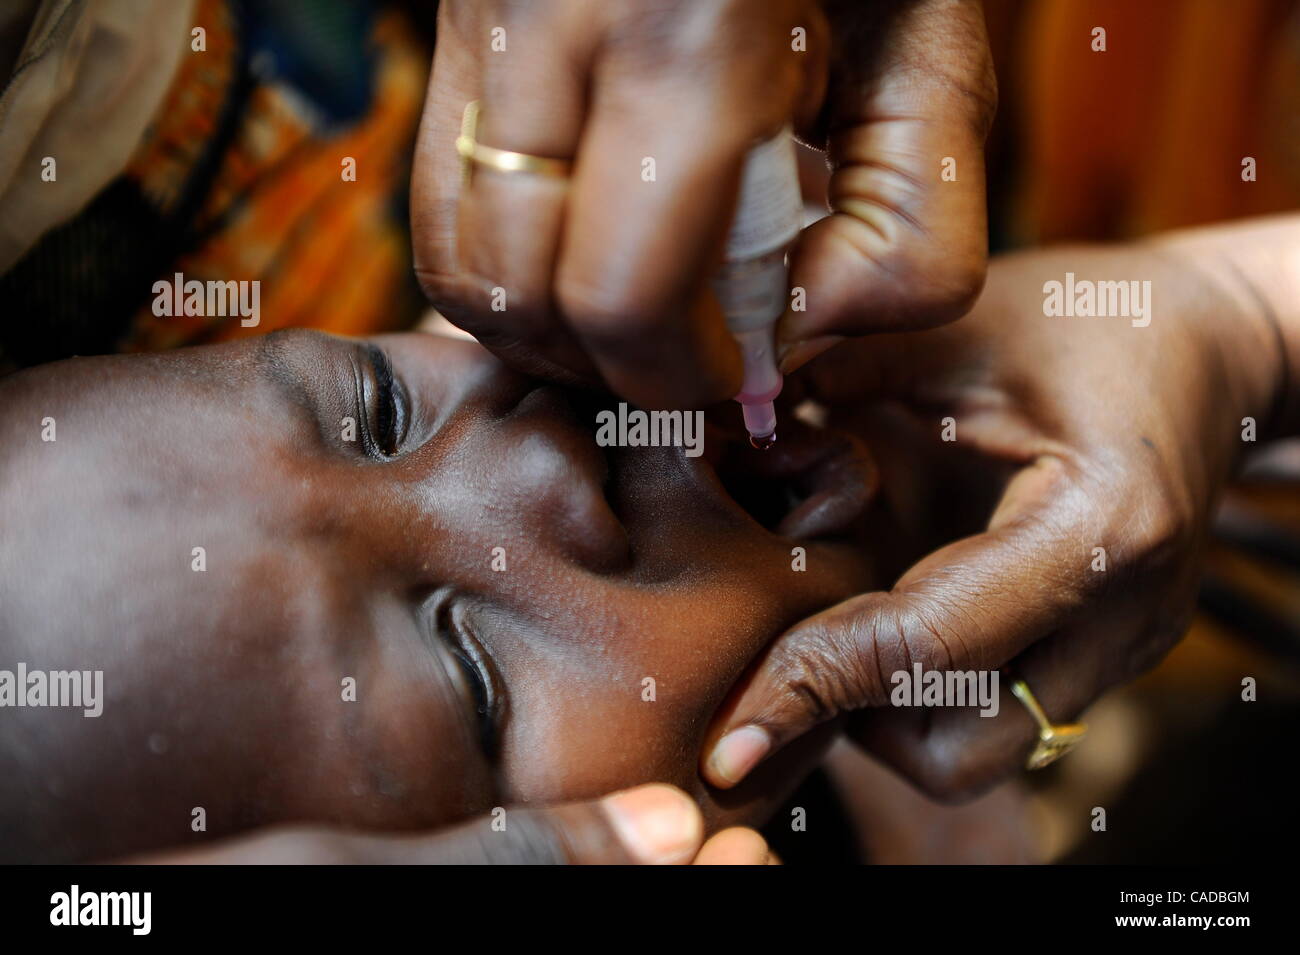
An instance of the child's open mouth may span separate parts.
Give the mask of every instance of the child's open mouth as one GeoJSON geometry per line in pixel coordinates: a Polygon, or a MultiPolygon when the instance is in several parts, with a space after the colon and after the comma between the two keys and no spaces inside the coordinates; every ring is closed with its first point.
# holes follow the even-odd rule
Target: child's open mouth
{"type": "Polygon", "coordinates": [[[803,539],[846,536],[854,529],[876,489],[877,471],[863,443],[846,432],[818,427],[789,416],[782,423],[780,440],[768,450],[754,450],[744,434],[729,434],[713,443],[720,453],[712,461],[722,484],[740,506],[764,527],[784,537],[803,539]]]}
{"type": "MultiPolygon", "coordinates": [[[[616,473],[645,464],[666,472],[682,465],[720,498],[770,531],[785,537],[804,539],[847,536],[862,515],[877,486],[877,471],[863,443],[845,431],[814,426],[790,415],[783,424],[780,441],[763,452],[752,447],[733,405],[723,406],[711,412],[644,412],[612,399],[593,399],[589,394],[565,392],[575,420],[590,429],[607,464],[606,491],[620,518],[629,517],[610,486],[616,473]]],[[[639,485],[650,477],[643,472],[639,485]]]]}
{"type": "Polygon", "coordinates": [[[608,571],[660,552],[655,543],[669,519],[689,524],[711,515],[726,522],[754,523],[779,536],[799,540],[852,536],[876,488],[877,472],[862,442],[845,432],[817,427],[788,415],[775,447],[761,452],[751,446],[734,406],[722,406],[707,414],[695,411],[647,413],[606,397],[543,384],[531,390],[508,416],[522,429],[510,441],[544,442],[557,455],[555,479],[565,485],[550,492],[563,498],[563,534],[573,552],[589,566],[608,571]]]}

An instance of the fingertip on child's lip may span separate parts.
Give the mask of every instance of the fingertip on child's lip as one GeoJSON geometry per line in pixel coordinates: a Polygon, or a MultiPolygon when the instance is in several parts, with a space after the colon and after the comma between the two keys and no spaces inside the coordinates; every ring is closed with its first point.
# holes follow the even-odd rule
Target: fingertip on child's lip
{"type": "Polygon", "coordinates": [[[760,727],[748,725],[727,732],[711,748],[705,764],[705,775],[711,783],[720,788],[730,788],[740,783],[771,750],[771,739],[768,733],[760,727]]]}

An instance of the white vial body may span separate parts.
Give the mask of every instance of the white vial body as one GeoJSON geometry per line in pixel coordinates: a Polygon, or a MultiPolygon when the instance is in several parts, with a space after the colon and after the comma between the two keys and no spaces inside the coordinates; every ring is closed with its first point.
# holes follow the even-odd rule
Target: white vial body
{"type": "Polygon", "coordinates": [[[789,287],[785,251],[798,234],[802,221],[802,208],[793,138],[788,128],[752,149],[744,165],[735,216],[728,236],[724,260],[712,283],[725,315],[728,327],[742,350],[745,378],[736,400],[742,404],[748,429],[753,439],[771,439],[775,430],[774,400],[781,390],[782,380],[775,360],[774,325],[784,312],[789,287]]]}

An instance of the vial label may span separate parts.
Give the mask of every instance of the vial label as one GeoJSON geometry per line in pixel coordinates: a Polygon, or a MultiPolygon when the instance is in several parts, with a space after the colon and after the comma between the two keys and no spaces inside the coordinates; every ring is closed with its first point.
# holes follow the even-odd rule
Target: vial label
{"type": "Polygon", "coordinates": [[[747,157],[743,169],[736,211],[726,243],[725,259],[732,262],[760,257],[788,245],[798,235],[802,222],[802,207],[794,142],[788,126],[774,137],[754,147],[747,157]]]}

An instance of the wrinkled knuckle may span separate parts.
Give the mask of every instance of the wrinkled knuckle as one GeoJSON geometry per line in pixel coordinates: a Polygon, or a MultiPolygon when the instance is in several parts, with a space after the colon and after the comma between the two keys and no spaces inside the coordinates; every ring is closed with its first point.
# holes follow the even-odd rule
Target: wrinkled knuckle
{"type": "Polygon", "coordinates": [[[557,289],[556,296],[559,307],[573,325],[581,330],[583,336],[603,345],[612,346],[629,338],[652,333],[661,323],[663,312],[648,303],[648,297],[633,287],[562,279],[557,289]]]}
{"type": "MultiPolygon", "coordinates": [[[[927,670],[945,670],[953,668],[958,661],[953,655],[950,643],[951,637],[945,631],[948,619],[957,608],[970,603],[972,598],[957,591],[945,597],[945,606],[941,607],[937,601],[932,599],[920,599],[912,601],[905,616],[902,629],[907,634],[912,658],[927,670]]],[[[977,618],[974,613],[966,613],[973,622],[977,618]]],[[[978,643],[979,634],[974,635],[978,643]]]]}
{"type": "Polygon", "coordinates": [[[835,627],[817,626],[802,634],[800,640],[780,647],[776,652],[777,672],[783,674],[786,698],[782,703],[792,706],[812,723],[819,723],[831,719],[844,710],[861,706],[864,672],[858,645],[851,635],[835,627]]]}
{"type": "Polygon", "coordinates": [[[860,639],[864,646],[869,647],[878,669],[883,676],[877,678],[877,682],[888,679],[891,674],[908,669],[911,665],[912,657],[902,615],[886,607],[882,607],[860,622],[860,639]]]}
{"type": "Polygon", "coordinates": [[[830,718],[835,714],[830,687],[827,681],[830,667],[819,634],[798,646],[778,649],[774,662],[778,673],[782,674],[782,693],[774,702],[777,709],[783,712],[792,709],[811,722],[818,723],[830,718]]]}
{"type": "Polygon", "coordinates": [[[886,682],[895,672],[909,672],[914,665],[919,664],[926,670],[946,668],[951,662],[946,653],[941,652],[941,643],[936,638],[937,630],[933,621],[939,615],[931,612],[925,602],[912,595],[905,600],[892,597],[880,602],[868,619],[863,620],[864,632],[859,636],[864,645],[871,647],[873,656],[886,682]]]}

